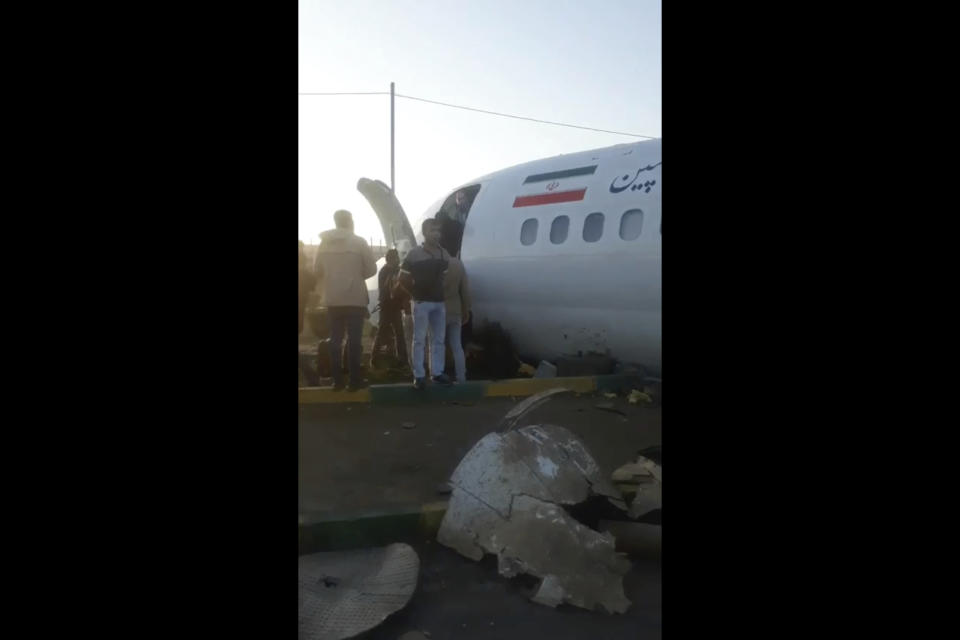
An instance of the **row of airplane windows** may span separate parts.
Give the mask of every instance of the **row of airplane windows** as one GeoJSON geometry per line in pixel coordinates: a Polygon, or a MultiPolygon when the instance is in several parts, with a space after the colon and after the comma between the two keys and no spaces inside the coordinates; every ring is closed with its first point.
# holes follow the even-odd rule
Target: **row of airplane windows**
{"type": "MultiPolygon", "coordinates": [[[[635,240],[641,235],[644,213],[639,209],[632,209],[623,213],[620,219],[619,234],[621,239],[629,241],[635,240]]],[[[596,242],[603,236],[605,217],[601,212],[590,213],[585,219],[582,231],[583,240],[587,242],[596,242]]],[[[566,214],[555,217],[551,224],[549,236],[551,244],[560,244],[566,241],[569,234],[570,219],[566,214]]],[[[537,218],[531,218],[524,221],[521,227],[520,241],[525,247],[534,244],[537,238],[539,223],[537,218]]]]}

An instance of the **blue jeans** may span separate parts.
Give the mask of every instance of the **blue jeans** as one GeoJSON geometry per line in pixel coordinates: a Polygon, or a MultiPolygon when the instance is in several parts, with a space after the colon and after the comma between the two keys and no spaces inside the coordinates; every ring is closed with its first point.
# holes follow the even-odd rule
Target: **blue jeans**
{"type": "Polygon", "coordinates": [[[446,321],[446,339],[453,355],[455,365],[456,379],[458,383],[466,383],[465,356],[461,337],[462,317],[459,315],[449,315],[446,321]]]}
{"type": "Polygon", "coordinates": [[[445,306],[444,302],[413,301],[414,338],[413,343],[413,372],[416,379],[425,377],[424,365],[425,343],[428,324],[430,329],[431,345],[430,351],[431,359],[430,368],[432,376],[440,376],[443,372],[444,366],[445,306]]]}

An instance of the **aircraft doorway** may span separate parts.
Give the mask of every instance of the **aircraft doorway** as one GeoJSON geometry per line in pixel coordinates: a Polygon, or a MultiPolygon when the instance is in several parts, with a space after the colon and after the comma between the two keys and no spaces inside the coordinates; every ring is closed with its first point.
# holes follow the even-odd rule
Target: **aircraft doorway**
{"type": "Polygon", "coordinates": [[[451,255],[459,257],[466,220],[475,198],[480,189],[480,185],[471,185],[457,190],[448,197],[438,211],[434,218],[441,223],[441,236],[440,243],[451,255]]]}

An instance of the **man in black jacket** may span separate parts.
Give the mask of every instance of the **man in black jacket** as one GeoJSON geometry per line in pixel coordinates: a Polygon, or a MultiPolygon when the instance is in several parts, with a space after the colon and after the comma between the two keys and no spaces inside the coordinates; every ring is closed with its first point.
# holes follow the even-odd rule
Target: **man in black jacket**
{"type": "Polygon", "coordinates": [[[407,354],[402,321],[403,306],[408,303],[400,296],[394,293],[396,282],[400,269],[399,255],[396,249],[389,249],[385,256],[386,263],[380,270],[378,277],[379,289],[379,327],[373,349],[374,354],[378,353],[380,348],[386,343],[388,336],[393,335],[395,339],[397,357],[402,363],[407,363],[407,354]]]}
{"type": "Polygon", "coordinates": [[[429,325],[431,362],[430,371],[434,382],[443,385],[451,384],[450,379],[444,374],[445,298],[443,279],[450,255],[439,243],[441,234],[440,225],[435,219],[425,219],[422,224],[423,244],[410,250],[403,261],[399,278],[402,285],[410,291],[413,299],[413,362],[414,386],[418,389],[425,389],[426,375],[424,364],[425,345],[429,325]]]}

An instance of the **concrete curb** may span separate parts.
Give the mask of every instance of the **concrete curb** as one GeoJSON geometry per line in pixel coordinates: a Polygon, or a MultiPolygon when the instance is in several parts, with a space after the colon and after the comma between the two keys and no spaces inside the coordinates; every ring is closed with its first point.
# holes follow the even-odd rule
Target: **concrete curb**
{"type": "Polygon", "coordinates": [[[384,510],[344,513],[301,514],[299,518],[299,555],[324,551],[332,551],[384,546],[396,542],[416,542],[435,537],[447,508],[447,501],[440,501],[413,507],[400,507],[384,510]]]}
{"type": "Polygon", "coordinates": [[[428,385],[426,389],[419,391],[413,389],[411,383],[376,385],[354,392],[345,391],[334,392],[331,387],[299,387],[299,404],[334,403],[369,403],[378,405],[397,404],[426,404],[440,402],[473,402],[486,397],[526,397],[551,388],[565,388],[578,393],[609,392],[626,392],[643,384],[643,378],[637,375],[620,374],[597,376],[513,379],[494,381],[470,381],[450,386],[428,385]]]}

